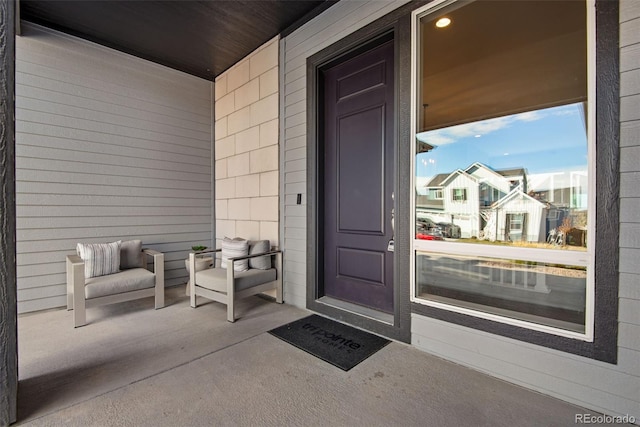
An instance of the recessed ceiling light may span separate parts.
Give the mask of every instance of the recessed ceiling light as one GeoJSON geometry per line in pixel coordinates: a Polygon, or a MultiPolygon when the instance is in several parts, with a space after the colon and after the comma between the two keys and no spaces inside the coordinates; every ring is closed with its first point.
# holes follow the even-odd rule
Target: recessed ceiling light
{"type": "Polygon", "coordinates": [[[443,18],[438,19],[435,25],[439,28],[443,28],[449,26],[451,23],[452,22],[450,18],[445,17],[441,17],[443,18]]]}

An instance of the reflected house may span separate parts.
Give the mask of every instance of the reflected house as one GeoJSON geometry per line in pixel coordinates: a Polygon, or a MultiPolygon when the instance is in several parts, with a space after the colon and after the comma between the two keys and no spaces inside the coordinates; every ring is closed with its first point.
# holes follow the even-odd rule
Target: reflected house
{"type": "Polygon", "coordinates": [[[519,168],[497,171],[477,161],[464,170],[459,169],[450,173],[436,175],[425,185],[426,195],[418,196],[417,203],[418,216],[425,215],[437,222],[451,222],[461,227],[461,238],[479,238],[494,241],[520,241],[541,242],[545,241],[547,232],[546,218],[550,205],[528,195],[528,181],[525,169],[519,168]]]}
{"type": "Polygon", "coordinates": [[[583,210],[587,209],[587,189],[588,185],[587,174],[586,170],[577,170],[566,172],[557,172],[536,174],[531,177],[532,188],[537,189],[532,195],[537,199],[546,201],[560,208],[583,210]]]}
{"type": "Polygon", "coordinates": [[[546,205],[523,192],[518,188],[516,188],[489,208],[481,210],[481,215],[485,221],[483,232],[483,238],[492,241],[498,240],[513,241],[544,242],[546,237],[546,205]]]}
{"type": "Polygon", "coordinates": [[[426,195],[417,195],[417,207],[424,209],[434,209],[440,211],[444,209],[444,189],[441,183],[451,174],[443,173],[434,176],[429,183],[425,185],[426,191],[426,195]]]}
{"type": "Polygon", "coordinates": [[[563,223],[566,218],[570,218],[571,229],[567,233],[565,244],[586,247],[586,224],[588,175],[586,170],[575,170],[566,172],[545,173],[532,175],[530,180],[535,191],[527,193],[536,199],[547,203],[548,209],[546,223],[547,233],[557,230],[563,223]]]}

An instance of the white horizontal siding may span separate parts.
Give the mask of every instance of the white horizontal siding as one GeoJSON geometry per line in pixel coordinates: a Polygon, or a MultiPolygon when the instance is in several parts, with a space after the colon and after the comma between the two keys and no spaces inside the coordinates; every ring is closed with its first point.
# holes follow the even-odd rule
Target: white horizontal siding
{"type": "MultiPolygon", "coordinates": [[[[621,189],[620,210],[620,245],[621,257],[620,261],[619,310],[619,369],[633,376],[636,382],[635,394],[630,396],[635,403],[636,418],[640,413],[640,271],[637,266],[640,253],[640,195],[640,189],[626,187],[621,189]]],[[[640,101],[640,1],[623,0],[621,4],[620,20],[621,24],[620,34],[621,56],[621,165],[621,182],[627,176],[640,177],[640,101]]]]}
{"type": "Polygon", "coordinates": [[[65,256],[74,252],[76,243],[141,238],[144,245],[165,253],[165,278],[167,286],[184,283],[187,279],[183,261],[192,244],[212,245],[212,91],[211,82],[31,24],[23,24],[23,35],[17,38],[16,59],[16,178],[18,311],[25,312],[66,305],[65,256]]]}
{"type": "Polygon", "coordinates": [[[306,175],[307,171],[306,158],[306,62],[308,57],[390,12],[406,3],[406,0],[394,1],[347,1],[339,2],[282,40],[281,45],[281,81],[283,85],[280,97],[281,111],[280,120],[282,132],[281,156],[283,163],[281,176],[283,183],[283,205],[281,211],[281,219],[284,237],[283,247],[287,255],[284,259],[284,275],[285,299],[288,303],[302,307],[306,307],[306,224],[307,190],[306,175]],[[302,194],[302,204],[297,206],[297,194],[302,194]]]}
{"type": "Polygon", "coordinates": [[[486,333],[473,330],[437,320],[415,315],[412,315],[412,345],[441,357],[506,380],[606,414],[630,414],[638,418],[639,414],[638,397],[640,393],[637,362],[632,372],[619,366],[624,362],[629,363],[640,356],[638,351],[625,354],[625,359],[621,359],[618,365],[611,365],[594,361],[486,333]]]}
{"type": "Polygon", "coordinates": [[[621,35],[621,123],[620,255],[618,355],[618,365],[608,364],[500,337],[416,315],[412,319],[412,343],[417,347],[429,352],[504,379],[607,414],[629,414],[640,420],[640,265],[640,165],[640,56],[640,1],[622,0],[620,9],[621,35]]]}

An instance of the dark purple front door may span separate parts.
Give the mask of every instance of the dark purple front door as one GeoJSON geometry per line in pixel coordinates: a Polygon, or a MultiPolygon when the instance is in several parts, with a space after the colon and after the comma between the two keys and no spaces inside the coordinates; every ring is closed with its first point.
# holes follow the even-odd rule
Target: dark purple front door
{"type": "Polygon", "coordinates": [[[394,49],[393,40],[323,71],[324,98],[324,295],[386,312],[393,312],[393,253],[388,250],[389,241],[393,238],[392,226],[394,153],[394,49]]]}

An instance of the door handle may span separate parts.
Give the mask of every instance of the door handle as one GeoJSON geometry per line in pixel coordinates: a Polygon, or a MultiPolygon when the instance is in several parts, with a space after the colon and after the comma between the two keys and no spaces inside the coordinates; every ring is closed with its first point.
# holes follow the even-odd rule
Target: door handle
{"type": "Polygon", "coordinates": [[[391,218],[392,238],[393,239],[395,232],[395,211],[394,204],[395,196],[395,192],[392,192],[391,198],[392,198],[391,218]]]}
{"type": "MultiPolygon", "coordinates": [[[[390,241],[389,239],[387,250],[390,252],[394,252],[394,247],[395,225],[395,209],[392,203],[391,214],[391,219],[392,237],[390,241]]],[[[391,197],[393,202],[395,198],[395,194],[393,191],[391,197]]]]}

